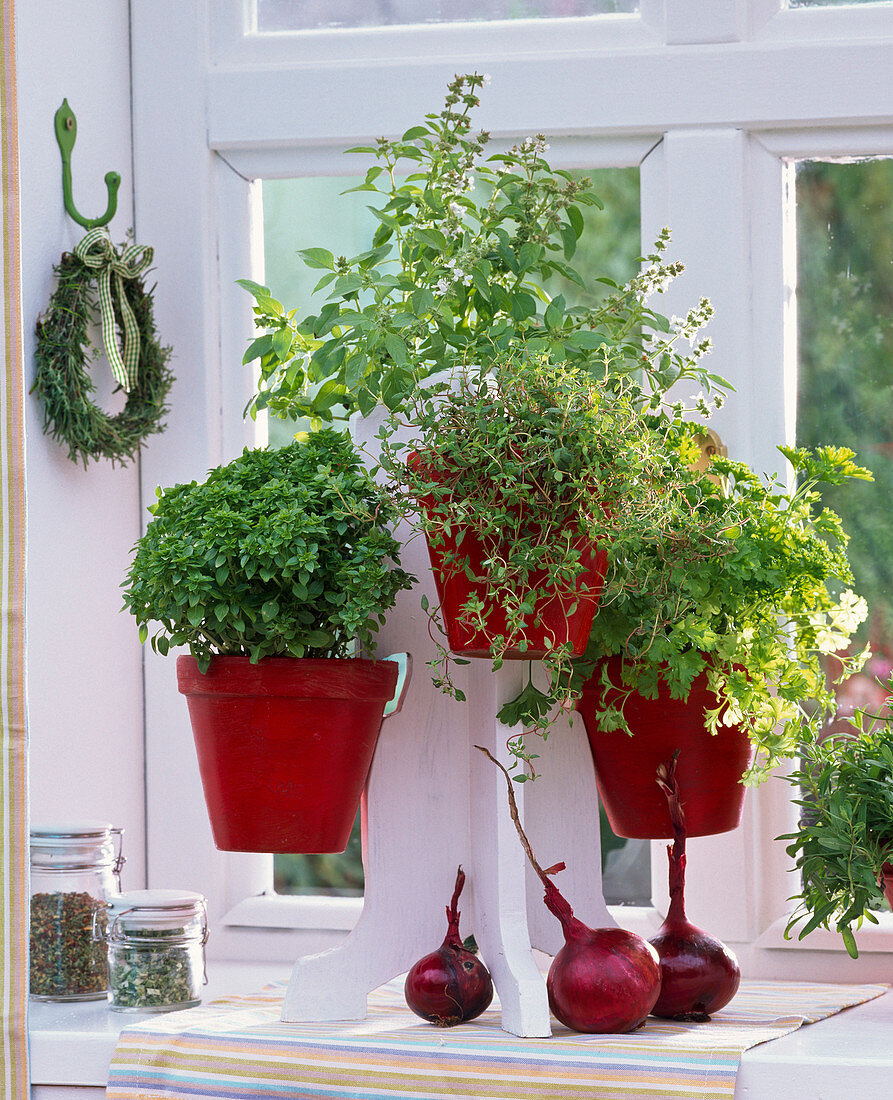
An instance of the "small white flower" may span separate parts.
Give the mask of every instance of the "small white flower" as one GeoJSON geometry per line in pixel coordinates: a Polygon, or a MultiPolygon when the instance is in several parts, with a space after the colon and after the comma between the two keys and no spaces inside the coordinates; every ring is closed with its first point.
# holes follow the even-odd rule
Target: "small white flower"
{"type": "Polygon", "coordinates": [[[437,288],[438,292],[442,293],[446,293],[448,291],[451,284],[450,280],[444,278],[440,278],[437,283],[437,288]]]}
{"type": "Polygon", "coordinates": [[[482,82],[484,86],[490,85],[491,81],[491,77],[489,73],[485,73],[482,77],[482,82]]]}

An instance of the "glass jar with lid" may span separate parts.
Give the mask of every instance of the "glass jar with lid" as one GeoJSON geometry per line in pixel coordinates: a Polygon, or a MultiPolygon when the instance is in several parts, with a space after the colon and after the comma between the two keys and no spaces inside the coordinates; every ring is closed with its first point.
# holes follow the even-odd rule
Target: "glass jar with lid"
{"type": "Polygon", "coordinates": [[[31,826],[30,834],[30,992],[33,999],[49,1001],[78,1001],[106,998],[108,986],[107,956],[104,944],[95,938],[94,921],[103,919],[107,898],[121,889],[120,874],[124,859],[121,850],[122,830],[106,822],[57,822],[31,826]]]}
{"type": "Polygon", "coordinates": [[[169,1011],[200,1005],[202,985],[206,982],[205,951],[208,929],[205,899],[201,894],[187,891],[155,889],[124,892],[109,899],[102,934],[108,948],[110,1009],[145,1013],[169,1011]]]}

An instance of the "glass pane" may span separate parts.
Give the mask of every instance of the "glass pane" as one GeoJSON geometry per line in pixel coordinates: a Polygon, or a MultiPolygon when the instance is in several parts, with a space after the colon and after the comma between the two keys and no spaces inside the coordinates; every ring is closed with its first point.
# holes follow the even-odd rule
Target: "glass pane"
{"type": "MultiPolygon", "coordinates": [[[[312,294],[321,272],[305,268],[296,255],[299,249],[323,246],[337,255],[352,256],[367,248],[378,223],[368,210],[370,192],[343,193],[361,180],[320,177],[263,181],[262,190],[265,264],[264,280],[275,297],[304,316],[318,311],[327,293],[312,294]]],[[[551,294],[563,293],[568,301],[590,304],[608,289],[594,281],[602,275],[624,284],[637,270],[640,251],[640,205],[638,168],[577,172],[591,177],[594,189],[603,201],[605,209],[583,208],[587,231],[583,233],[573,261],[588,287],[584,294],[576,284],[549,283],[551,294]]],[[[274,863],[276,890],[285,893],[363,893],[358,826],[344,856],[275,856],[274,863]]],[[[648,904],[650,900],[650,849],[647,841],[628,841],[615,838],[602,814],[602,861],[605,874],[605,895],[610,904],[648,904]]],[[[294,432],[309,426],[270,418],[269,439],[275,446],[289,442],[294,432]]]]}
{"type": "Polygon", "coordinates": [[[502,20],[575,17],[634,12],[638,10],[638,0],[257,0],[257,26],[261,33],[318,29],[350,28],[502,20]]]}
{"type": "Polygon", "coordinates": [[[852,447],[859,462],[873,471],[875,481],[854,483],[840,490],[828,489],[824,498],[841,516],[851,537],[848,550],[855,576],[855,590],[869,602],[869,618],[860,631],[858,647],[870,640],[874,656],[864,671],[840,687],[840,699],[844,709],[880,706],[886,694],[878,683],[893,670],[893,478],[893,184],[893,160],[880,159],[853,163],[802,162],[797,171],[799,360],[797,443],[808,446],[831,444],[852,447]]]}
{"type": "Polygon", "coordinates": [[[342,854],[294,855],[274,855],[274,888],[277,893],[298,895],[363,896],[364,878],[361,851],[360,815],[358,812],[346,851],[342,854]]]}
{"type": "Polygon", "coordinates": [[[787,7],[792,8],[823,7],[828,7],[851,6],[855,4],[876,6],[885,5],[889,5],[890,0],[787,0],[787,7]]]}

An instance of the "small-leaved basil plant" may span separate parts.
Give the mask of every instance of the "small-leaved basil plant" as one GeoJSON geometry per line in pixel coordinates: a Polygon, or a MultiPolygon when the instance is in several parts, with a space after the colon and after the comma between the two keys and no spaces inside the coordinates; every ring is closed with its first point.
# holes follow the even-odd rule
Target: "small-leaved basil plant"
{"type": "Polygon", "coordinates": [[[399,567],[399,548],[389,529],[394,510],[363,467],[349,438],[331,429],[324,429],[281,449],[246,450],[241,457],[210,472],[207,479],[159,491],[146,532],[140,539],[124,585],[124,603],[138,621],[141,641],[145,642],[154,623],[151,645],[163,655],[172,647],[186,645],[204,672],[215,654],[248,656],[253,663],[264,657],[342,657],[374,650],[375,634],[400,590],[410,588],[414,580],[399,567]]]}

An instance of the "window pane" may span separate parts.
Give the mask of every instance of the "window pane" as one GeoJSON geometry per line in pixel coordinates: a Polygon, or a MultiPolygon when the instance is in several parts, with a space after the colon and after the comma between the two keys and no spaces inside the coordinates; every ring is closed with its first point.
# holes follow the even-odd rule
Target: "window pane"
{"type": "Polygon", "coordinates": [[[859,645],[870,640],[874,656],[866,670],[840,687],[843,707],[878,706],[886,696],[876,679],[885,679],[893,668],[893,482],[893,186],[893,160],[874,160],[850,163],[803,162],[797,170],[799,363],[797,443],[808,446],[831,444],[852,447],[859,462],[873,471],[875,481],[826,490],[825,501],[840,514],[851,537],[848,550],[855,576],[855,589],[869,604],[869,616],[860,633],[859,645]]]}
{"type": "Polygon", "coordinates": [[[349,28],[499,20],[578,17],[614,13],[628,13],[638,10],[638,0],[257,0],[257,26],[261,33],[315,29],[349,28]]]}
{"type": "Polygon", "coordinates": [[[889,5],[890,0],[787,0],[787,7],[792,8],[821,7],[850,6],[854,4],[878,6],[884,4],[889,5]]]}
{"type": "MultiPolygon", "coordinates": [[[[353,256],[367,248],[378,223],[368,210],[370,192],[343,193],[360,179],[320,177],[263,181],[262,189],[265,265],[264,280],[276,298],[303,316],[317,312],[325,299],[326,290],[314,297],[313,290],[322,272],[305,268],[296,254],[301,249],[323,246],[337,255],[353,256]]],[[[586,225],[573,261],[588,287],[584,293],[576,284],[554,281],[548,285],[552,294],[563,293],[568,301],[591,304],[608,289],[595,281],[602,275],[622,284],[636,272],[640,249],[639,169],[605,169],[574,173],[591,176],[594,189],[604,203],[604,209],[582,208],[586,225]]],[[[274,863],[276,890],[283,893],[363,893],[358,824],[347,852],[342,856],[275,856],[274,863]]],[[[602,851],[606,900],[611,904],[648,904],[650,900],[650,851],[648,842],[628,841],[614,837],[602,813],[602,851]]],[[[270,418],[269,439],[275,446],[289,442],[294,432],[309,426],[270,418]]]]}

